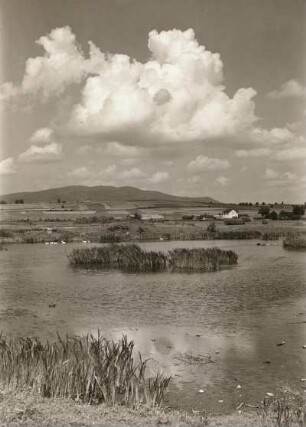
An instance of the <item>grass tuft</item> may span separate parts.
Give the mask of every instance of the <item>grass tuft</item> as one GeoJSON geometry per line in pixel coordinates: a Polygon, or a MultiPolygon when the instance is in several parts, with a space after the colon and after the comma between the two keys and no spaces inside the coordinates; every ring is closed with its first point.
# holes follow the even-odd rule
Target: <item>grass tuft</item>
{"type": "Polygon", "coordinates": [[[266,396],[263,402],[263,420],[265,421],[270,418],[275,426],[280,427],[290,427],[297,426],[301,427],[306,425],[306,409],[305,398],[298,392],[292,390],[288,388],[283,388],[277,396],[270,397],[266,396]]]}

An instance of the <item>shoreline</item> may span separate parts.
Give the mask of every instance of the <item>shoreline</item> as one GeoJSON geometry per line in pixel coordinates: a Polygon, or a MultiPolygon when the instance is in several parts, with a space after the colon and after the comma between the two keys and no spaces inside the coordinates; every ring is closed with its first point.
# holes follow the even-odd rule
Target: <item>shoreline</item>
{"type": "Polygon", "coordinates": [[[306,234],[306,226],[304,221],[280,222],[279,221],[266,224],[258,222],[247,223],[243,225],[227,225],[216,220],[214,232],[209,229],[210,222],[196,221],[187,222],[179,221],[172,221],[145,223],[141,221],[125,221],[115,221],[108,223],[78,224],[74,222],[44,223],[39,222],[27,223],[6,222],[2,224],[0,231],[0,244],[27,243],[54,243],[130,243],[176,241],[236,240],[276,240],[296,234],[306,234]]]}
{"type": "Polygon", "coordinates": [[[80,426],[84,427],[91,426],[113,426],[117,425],[140,426],[197,426],[233,426],[240,427],[263,426],[267,427],[275,425],[270,416],[263,421],[262,414],[250,409],[245,412],[238,410],[230,415],[211,415],[204,412],[196,411],[189,413],[183,410],[173,410],[162,406],[152,407],[141,405],[130,407],[118,405],[108,406],[104,404],[98,405],[91,405],[67,399],[51,398],[44,398],[33,392],[27,391],[13,392],[8,391],[1,394],[0,401],[0,427],[24,426],[56,427],[80,426]]]}

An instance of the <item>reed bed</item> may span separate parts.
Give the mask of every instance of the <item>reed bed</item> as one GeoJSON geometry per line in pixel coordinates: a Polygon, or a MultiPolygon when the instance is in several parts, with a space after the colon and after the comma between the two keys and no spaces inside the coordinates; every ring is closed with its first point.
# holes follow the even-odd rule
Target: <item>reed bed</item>
{"type": "Polygon", "coordinates": [[[81,249],[74,249],[68,257],[71,264],[79,266],[96,266],[110,268],[117,268],[135,270],[160,270],[166,268],[167,260],[166,255],[161,252],[149,251],[151,252],[144,251],[137,245],[133,244],[127,245],[122,245],[113,244],[106,246],[81,249]]]}
{"type": "Polygon", "coordinates": [[[91,335],[84,337],[67,337],[63,339],[59,336],[55,342],[42,342],[37,339],[21,338],[8,340],[1,336],[0,341],[0,382],[3,389],[13,390],[17,391],[29,388],[45,397],[71,398],[77,401],[95,404],[104,403],[111,405],[116,404],[134,405],[140,403],[154,406],[160,404],[170,381],[170,377],[159,374],[152,378],[146,378],[145,373],[148,360],[142,360],[140,353],[137,362],[133,357],[134,344],[125,337],[118,342],[112,342],[98,335],[97,339],[91,335]]]}
{"type": "Polygon", "coordinates": [[[306,249],[306,238],[301,235],[292,235],[283,240],[283,245],[285,248],[292,249],[306,249]]]}
{"type": "Polygon", "coordinates": [[[226,266],[230,265],[237,264],[238,259],[238,255],[234,251],[230,250],[225,251],[215,247],[213,248],[199,248],[189,249],[181,248],[172,250],[168,254],[168,263],[170,268],[175,269],[190,269],[203,270],[208,272],[211,271],[215,271],[219,270],[222,266],[226,266]]]}
{"type": "Polygon", "coordinates": [[[122,245],[113,244],[108,246],[80,249],[74,249],[68,257],[71,265],[84,267],[97,266],[104,268],[111,268],[130,269],[138,271],[155,271],[168,269],[193,269],[207,271],[215,271],[226,265],[236,264],[238,257],[236,253],[232,251],[225,251],[218,248],[210,248],[206,249],[202,248],[186,249],[187,248],[175,249],[166,253],[151,251],[144,251],[136,244],[122,245]]]}

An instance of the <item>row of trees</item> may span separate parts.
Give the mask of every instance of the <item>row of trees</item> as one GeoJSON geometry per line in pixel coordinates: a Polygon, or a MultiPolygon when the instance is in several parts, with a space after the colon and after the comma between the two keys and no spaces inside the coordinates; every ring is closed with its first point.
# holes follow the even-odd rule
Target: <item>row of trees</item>
{"type": "MultiPolygon", "coordinates": [[[[17,199],[13,202],[16,204],[24,204],[24,200],[22,199],[17,199]]],[[[2,200],[1,199],[0,204],[4,205],[8,203],[4,200],[2,200]]]]}
{"type": "Polygon", "coordinates": [[[264,205],[266,206],[261,206],[258,211],[258,212],[262,217],[263,219],[280,220],[295,220],[299,219],[304,215],[305,211],[305,210],[304,206],[298,205],[294,205],[292,209],[292,211],[286,211],[282,210],[278,213],[274,210],[271,211],[270,206],[264,205]]]}
{"type": "Polygon", "coordinates": [[[276,206],[284,206],[284,202],[282,201],[281,203],[277,202],[273,203],[269,203],[261,202],[263,203],[257,202],[254,203],[250,202],[241,202],[240,201],[239,206],[265,206],[267,205],[271,207],[276,206]]]}

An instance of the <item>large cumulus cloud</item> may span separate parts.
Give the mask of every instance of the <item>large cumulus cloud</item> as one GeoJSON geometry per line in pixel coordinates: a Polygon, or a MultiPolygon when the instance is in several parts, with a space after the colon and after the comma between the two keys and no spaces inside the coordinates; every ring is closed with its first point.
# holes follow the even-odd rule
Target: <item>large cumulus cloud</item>
{"type": "Polygon", "coordinates": [[[15,86],[10,82],[3,84],[0,93],[0,98],[6,100],[22,95],[26,95],[39,96],[41,100],[46,101],[51,97],[62,95],[68,85],[75,83],[80,83],[84,77],[92,73],[96,73],[101,67],[104,60],[104,56],[92,42],[89,42],[89,58],[85,57],[80,47],[76,42],[76,38],[69,27],[55,28],[47,35],[40,38],[35,42],[44,49],[44,55],[33,58],[29,58],[26,63],[25,73],[20,86],[15,86]]]}
{"type": "Polygon", "coordinates": [[[252,88],[237,90],[232,99],[226,94],[223,84],[223,65],[219,55],[211,52],[198,44],[193,29],[184,32],[179,30],[164,31],[160,33],[152,30],[149,34],[148,48],[151,54],[150,60],[145,63],[137,62],[124,55],[108,55],[101,67],[99,74],[88,78],[82,92],[80,102],[74,106],[66,129],[70,132],[85,135],[99,135],[107,137],[113,136],[124,141],[127,134],[138,140],[156,143],[199,140],[206,138],[234,135],[247,129],[256,121],[253,98],[256,93],[252,88]]]}
{"type": "Polygon", "coordinates": [[[65,123],[58,124],[58,130],[75,135],[89,136],[100,135],[102,140],[111,138],[124,143],[160,143],[197,141],[201,139],[228,136],[243,132],[250,128],[256,121],[253,98],[257,92],[251,88],[240,88],[231,99],[226,93],[223,84],[223,64],[219,54],[211,52],[199,44],[192,29],[186,31],[176,30],[158,32],[154,30],[149,33],[148,46],[150,57],[144,64],[122,54],[104,54],[90,41],[87,57],[83,52],[70,28],[65,27],[52,30],[50,34],[40,38],[37,42],[44,50],[44,55],[28,59],[23,79],[19,87],[8,82],[1,86],[2,99],[14,98],[18,95],[27,95],[38,96],[40,100],[46,101],[51,97],[62,95],[70,85],[84,83],[80,88],[80,98],[65,118],[65,123]]]}

